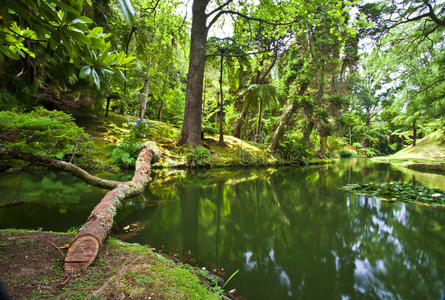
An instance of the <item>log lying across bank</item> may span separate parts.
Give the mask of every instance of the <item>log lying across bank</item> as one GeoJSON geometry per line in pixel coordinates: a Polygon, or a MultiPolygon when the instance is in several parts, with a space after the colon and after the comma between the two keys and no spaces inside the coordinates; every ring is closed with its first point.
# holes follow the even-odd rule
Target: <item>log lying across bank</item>
{"type": "Polygon", "coordinates": [[[121,201],[127,198],[133,197],[143,192],[150,180],[151,168],[151,163],[155,162],[161,157],[161,152],[154,142],[147,142],[141,145],[141,151],[137,159],[134,176],[131,181],[120,183],[113,189],[107,193],[97,206],[92,211],[87,221],[81,228],[71,244],[64,259],[64,269],[66,273],[71,273],[78,269],[83,269],[88,267],[96,258],[103,242],[111,230],[113,223],[113,219],[116,214],[117,210],[121,206],[121,201]]]}

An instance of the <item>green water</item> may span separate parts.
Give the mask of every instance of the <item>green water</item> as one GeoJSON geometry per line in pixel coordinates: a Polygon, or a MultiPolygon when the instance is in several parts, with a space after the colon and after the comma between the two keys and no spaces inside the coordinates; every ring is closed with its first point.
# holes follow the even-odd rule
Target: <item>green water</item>
{"type": "MultiPolygon", "coordinates": [[[[191,172],[179,171],[167,177],[158,175],[144,195],[125,204],[118,214],[114,234],[130,241],[161,248],[170,253],[181,253],[196,259],[198,264],[208,268],[223,267],[228,275],[236,270],[240,270],[228,285],[229,289],[236,288],[239,294],[249,299],[441,299],[445,293],[445,210],[403,203],[390,203],[363,196],[352,195],[338,188],[348,183],[382,182],[387,181],[416,182],[445,190],[445,176],[408,171],[364,160],[345,160],[333,166],[303,168],[285,167],[279,168],[198,170],[191,172]],[[143,225],[144,229],[137,233],[122,235],[122,227],[135,223],[143,225]],[[162,203],[162,206],[150,206],[150,203],[162,203]]],[[[46,230],[63,230],[82,224],[92,208],[105,191],[88,186],[67,175],[48,172],[29,172],[22,174],[0,174],[0,193],[2,201],[33,200],[29,204],[0,208],[0,228],[42,228],[46,230]]]]}

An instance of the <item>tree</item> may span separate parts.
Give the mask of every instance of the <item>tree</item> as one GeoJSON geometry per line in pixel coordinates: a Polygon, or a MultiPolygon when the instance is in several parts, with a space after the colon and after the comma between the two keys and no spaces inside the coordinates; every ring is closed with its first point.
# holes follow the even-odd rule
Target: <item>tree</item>
{"type": "Polygon", "coordinates": [[[254,84],[249,86],[245,92],[245,105],[249,105],[258,106],[258,118],[255,133],[252,140],[257,143],[260,143],[261,134],[262,114],[264,106],[275,107],[277,106],[277,91],[275,86],[268,84],[254,84]]]}
{"type": "MultiPolygon", "coordinates": [[[[262,7],[265,9],[259,11],[260,17],[251,16],[236,10],[226,9],[234,0],[228,0],[215,8],[210,12],[206,14],[206,9],[209,4],[209,0],[194,0],[192,8],[192,20],[191,37],[189,61],[189,69],[187,78],[186,99],[183,124],[180,143],[188,145],[199,145],[201,140],[201,121],[202,99],[202,93],[208,32],[212,25],[223,15],[228,14],[252,21],[258,22],[263,25],[289,25],[293,23],[298,19],[296,15],[293,11],[289,1],[283,1],[281,8],[271,3],[261,3],[258,7],[262,7]],[[270,15],[278,17],[272,22],[261,17],[269,8],[270,15]],[[287,22],[279,22],[283,19],[286,19],[286,14],[282,12],[283,5],[290,10],[285,13],[289,13],[293,18],[287,22]],[[207,24],[208,18],[210,20],[207,24]]],[[[248,10],[246,4],[244,10],[248,10]]]]}
{"type": "MultiPolygon", "coordinates": [[[[325,78],[327,74],[331,75],[331,83],[328,88],[332,96],[336,96],[340,93],[346,94],[348,89],[345,78],[348,69],[350,74],[354,69],[357,61],[357,29],[367,24],[361,19],[352,20],[346,11],[351,7],[340,5],[335,1],[329,1],[321,4],[323,8],[318,11],[314,6],[315,12],[309,11],[309,16],[313,13],[317,21],[312,23],[303,23],[299,30],[294,47],[290,55],[289,66],[283,79],[286,85],[290,85],[288,102],[281,115],[271,141],[271,147],[274,152],[277,148],[279,141],[298,109],[302,107],[306,118],[306,123],[304,131],[304,142],[308,148],[310,135],[317,121],[316,107],[329,107],[323,104],[325,100],[325,93],[328,89],[325,78]],[[318,91],[305,95],[309,89],[318,91]],[[342,51],[345,55],[341,57],[342,51]]],[[[319,111],[318,116],[326,115],[323,111],[319,111]]]]}

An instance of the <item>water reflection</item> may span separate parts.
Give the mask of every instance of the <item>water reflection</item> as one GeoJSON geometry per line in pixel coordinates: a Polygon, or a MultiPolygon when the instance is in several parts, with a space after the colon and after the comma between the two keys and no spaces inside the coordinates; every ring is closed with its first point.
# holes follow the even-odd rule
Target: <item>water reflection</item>
{"type": "Polygon", "coordinates": [[[338,165],[327,167],[198,171],[190,172],[151,186],[150,197],[155,200],[173,200],[165,206],[140,210],[124,209],[124,213],[119,215],[119,223],[124,224],[139,221],[146,223],[145,229],[129,241],[157,246],[164,245],[168,248],[180,248],[195,255],[203,265],[224,267],[229,275],[237,269],[241,270],[229,285],[249,299],[339,299],[376,298],[415,299],[424,298],[439,299],[444,292],[445,258],[443,226],[445,222],[445,211],[403,203],[385,203],[369,197],[351,195],[339,189],[343,184],[394,180],[406,182],[413,180],[411,174],[406,174],[385,164],[374,164],[366,161],[352,160],[338,165]]]}
{"type": "MultiPolygon", "coordinates": [[[[240,294],[250,299],[440,299],[444,295],[445,261],[445,211],[406,203],[390,203],[363,196],[355,196],[338,188],[348,183],[381,182],[385,181],[416,182],[445,190],[445,176],[428,176],[423,173],[394,168],[386,164],[377,164],[364,160],[347,160],[333,166],[302,168],[220,169],[171,172],[170,176],[159,175],[141,197],[127,201],[117,215],[115,232],[129,224],[137,224],[142,231],[127,236],[131,241],[158,247],[162,245],[167,249],[178,249],[197,258],[202,265],[224,267],[228,276],[237,269],[241,270],[229,284],[229,288],[237,288],[240,294]],[[150,206],[150,203],[164,203],[164,206],[150,206]]],[[[0,201],[5,204],[20,199],[28,204],[9,207],[0,207],[0,227],[33,228],[41,227],[45,230],[64,230],[83,223],[94,206],[104,194],[104,190],[91,187],[68,175],[43,171],[15,174],[0,174],[0,201]]]]}

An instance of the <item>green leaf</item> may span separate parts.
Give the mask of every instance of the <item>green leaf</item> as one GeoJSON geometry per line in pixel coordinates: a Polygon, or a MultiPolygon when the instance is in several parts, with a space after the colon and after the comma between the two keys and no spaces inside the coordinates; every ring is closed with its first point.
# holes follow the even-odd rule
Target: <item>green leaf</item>
{"type": "Polygon", "coordinates": [[[91,19],[85,16],[81,16],[77,17],[75,20],[71,21],[74,23],[79,22],[90,24],[94,23],[95,22],[91,19]]]}
{"type": "Polygon", "coordinates": [[[97,89],[100,89],[100,78],[98,74],[95,69],[94,70],[93,68],[91,73],[94,81],[95,86],[96,84],[97,89]]]}
{"type": "Polygon", "coordinates": [[[79,77],[82,78],[86,78],[90,75],[91,71],[91,67],[90,66],[86,66],[84,67],[80,70],[79,77]]]}
{"type": "Polygon", "coordinates": [[[135,12],[130,0],[119,0],[119,5],[120,3],[121,10],[129,26],[133,26],[135,22],[135,12]]]}

